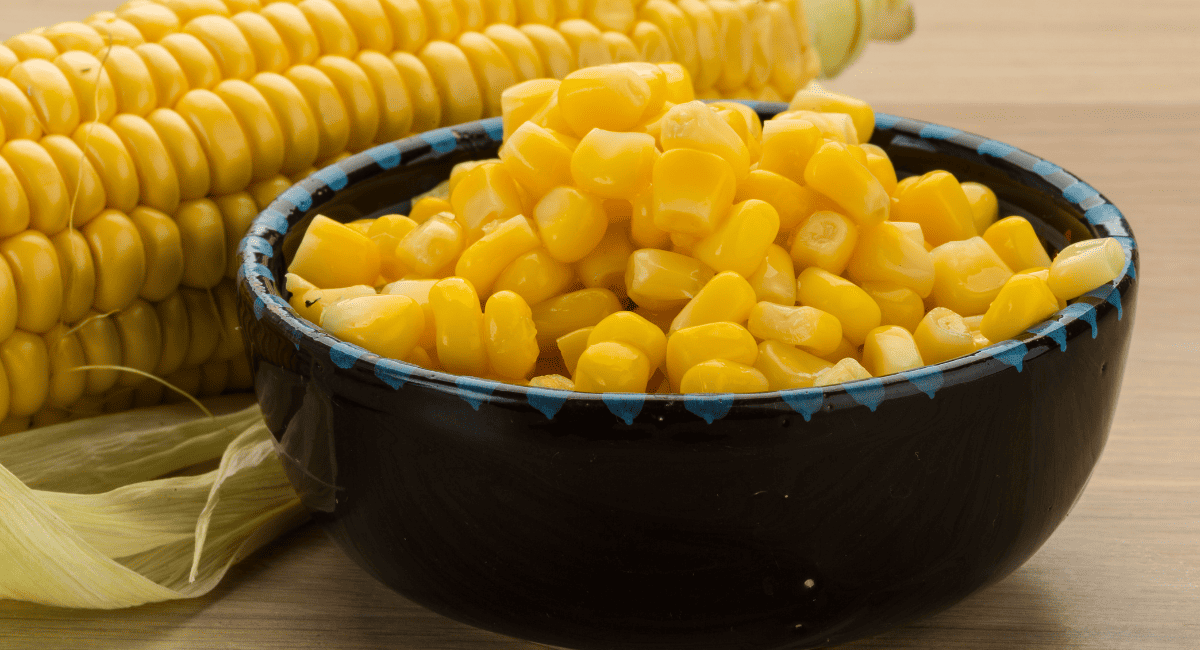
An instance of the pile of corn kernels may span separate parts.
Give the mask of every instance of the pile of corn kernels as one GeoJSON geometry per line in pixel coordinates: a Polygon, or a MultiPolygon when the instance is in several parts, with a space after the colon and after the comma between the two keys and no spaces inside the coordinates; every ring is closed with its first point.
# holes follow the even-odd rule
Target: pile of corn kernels
{"type": "Polygon", "coordinates": [[[444,196],[426,196],[410,212],[342,224],[318,215],[311,223],[286,276],[294,309],[332,334],[382,356],[452,373],[581,392],[748,393],[828,385],[900,372],[958,357],[1015,335],[1120,274],[1125,254],[1115,239],[1078,241],[1051,261],[1030,223],[1019,215],[1000,219],[993,191],[940,170],[898,181],[884,150],[868,143],[874,126],[874,111],[861,101],[811,86],[797,94],[787,111],[762,124],[751,109],[736,102],[694,102],[691,81],[680,65],[633,63],[583,68],[560,81],[538,78],[503,93],[504,143],[497,158],[457,166],[444,196]]]}

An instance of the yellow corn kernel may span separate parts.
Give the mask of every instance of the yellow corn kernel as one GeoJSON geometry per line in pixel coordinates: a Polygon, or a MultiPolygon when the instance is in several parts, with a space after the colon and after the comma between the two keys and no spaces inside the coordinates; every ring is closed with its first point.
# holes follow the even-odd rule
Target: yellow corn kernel
{"type": "Polygon", "coordinates": [[[38,411],[46,401],[50,386],[50,362],[45,340],[40,336],[18,329],[0,344],[0,362],[3,366],[7,377],[10,390],[8,405],[8,418],[22,418],[27,417],[38,411]]]}
{"type": "Polygon", "coordinates": [[[639,56],[637,47],[630,38],[621,32],[613,31],[606,31],[602,33],[602,38],[609,52],[611,60],[615,63],[620,63],[635,62],[639,60],[639,56]]]}
{"type": "Polygon", "coordinates": [[[517,257],[502,270],[493,284],[493,291],[511,291],[518,294],[530,305],[535,305],[561,293],[570,285],[574,277],[571,266],[554,258],[542,247],[517,257]]]}
{"type": "Polygon", "coordinates": [[[974,346],[977,351],[991,345],[991,342],[982,333],[980,329],[984,315],[965,317],[963,319],[964,324],[968,329],[972,337],[974,346]]]}
{"type": "Polygon", "coordinates": [[[1058,300],[1047,282],[1034,275],[1018,273],[1010,277],[991,303],[980,322],[980,333],[990,342],[998,342],[1012,338],[1029,327],[1048,318],[1059,309],[1058,300]]]}
{"type": "Polygon", "coordinates": [[[1125,254],[1118,241],[1112,238],[1106,238],[1081,241],[1071,245],[1059,252],[1050,266],[1048,284],[1055,296],[1062,300],[1071,300],[1117,278],[1124,269],[1126,262],[1125,254]]]}
{"type": "Polygon", "coordinates": [[[504,141],[508,142],[518,127],[527,122],[546,105],[551,96],[556,95],[561,82],[557,79],[535,78],[511,86],[503,91],[501,95],[502,116],[504,141]]]}
{"type": "Polygon", "coordinates": [[[386,143],[400,138],[411,132],[414,116],[410,94],[398,69],[387,56],[375,51],[365,50],[357,55],[354,61],[362,69],[370,83],[379,106],[379,124],[374,141],[378,143],[386,143]]]}
{"type": "MultiPolygon", "coordinates": [[[[561,33],[548,25],[552,23],[539,24],[537,20],[530,25],[530,21],[520,20],[518,29],[530,39],[544,65],[548,76],[558,79],[562,79],[574,69],[574,55],[568,43],[561,33]]],[[[520,2],[528,2],[543,5],[550,4],[531,0],[520,0],[520,2]]]]}
{"type": "MultiPolygon", "coordinates": [[[[23,189],[23,193],[28,201],[28,227],[50,235],[56,234],[66,226],[71,215],[70,204],[71,199],[65,182],[54,160],[46,150],[36,142],[28,140],[15,140],[7,143],[0,149],[0,155],[7,161],[23,189]]],[[[23,212],[11,220],[15,226],[24,216],[23,212]]]]}
{"type": "Polygon", "coordinates": [[[350,297],[327,306],[321,311],[320,326],[340,339],[386,358],[405,359],[412,351],[421,337],[425,324],[425,313],[417,302],[406,296],[394,294],[350,297]]]}
{"type": "MultiPolygon", "coordinates": [[[[192,200],[201,198],[208,194],[212,186],[209,161],[198,138],[186,121],[175,110],[159,109],[149,114],[146,119],[154,129],[167,152],[179,183],[179,196],[181,200],[192,200]]],[[[123,175],[117,164],[121,159],[121,151],[111,154],[90,154],[90,158],[104,181],[110,206],[133,205],[137,200],[137,192],[133,192],[132,197],[127,197],[128,189],[121,186],[123,175]],[[115,189],[119,193],[117,199],[111,195],[115,189]]],[[[89,140],[104,131],[98,128],[89,135],[89,140]]],[[[74,139],[79,143],[83,141],[78,131],[74,139]]],[[[135,178],[135,190],[139,186],[135,178]]],[[[130,158],[131,170],[133,164],[130,158]]]]}
{"type": "Polygon", "coordinates": [[[846,272],[849,278],[860,284],[869,281],[889,282],[912,289],[923,298],[929,296],[934,283],[934,265],[932,256],[922,245],[914,241],[894,222],[886,222],[859,232],[859,240],[846,267],[846,272]]]}
{"type": "Polygon", "coordinates": [[[864,340],[862,366],[875,377],[883,376],[917,368],[925,365],[912,333],[900,326],[881,326],[870,331],[864,340]]]}
{"type": "Polygon", "coordinates": [[[293,297],[301,299],[311,290],[320,289],[318,287],[297,274],[289,272],[285,274],[285,282],[284,287],[293,297]]]}
{"type": "Polygon", "coordinates": [[[949,309],[941,307],[935,307],[924,316],[915,330],[911,330],[922,360],[927,364],[935,364],[971,353],[976,349],[975,339],[964,321],[963,317],[949,309]]]}
{"type": "Polygon", "coordinates": [[[257,70],[280,73],[292,64],[290,53],[282,36],[272,25],[268,19],[258,11],[246,11],[237,13],[230,18],[249,47],[257,70]]]}
{"type": "Polygon", "coordinates": [[[221,326],[219,345],[213,357],[217,360],[229,360],[235,357],[245,357],[245,350],[240,331],[237,300],[237,290],[233,281],[224,281],[217,285],[212,291],[213,300],[216,304],[221,326]]]}
{"type": "Polygon", "coordinates": [[[589,345],[589,337],[595,326],[590,326],[575,330],[558,337],[555,342],[569,374],[574,375],[579,357],[589,345]]]}
{"type": "Polygon", "coordinates": [[[629,239],[627,229],[620,227],[609,227],[603,238],[588,255],[578,261],[575,265],[576,274],[586,288],[602,287],[610,289],[619,295],[626,294],[624,278],[628,260],[634,249],[629,239]]]}
{"type": "Polygon", "coordinates": [[[697,236],[706,236],[712,233],[720,221],[729,211],[736,188],[733,170],[723,158],[711,153],[690,149],[673,149],[662,154],[653,167],[651,195],[654,225],[662,230],[697,236]]]}
{"type": "Polygon", "coordinates": [[[991,224],[983,233],[983,238],[1011,270],[1018,271],[1036,267],[1050,267],[1051,261],[1029,221],[1019,216],[1011,216],[991,224]]]}
{"type": "MultiPolygon", "coordinates": [[[[174,216],[178,229],[183,255],[183,272],[180,284],[195,288],[212,288],[226,275],[226,255],[230,252],[227,248],[223,217],[217,205],[208,198],[183,203],[174,216]]],[[[351,270],[366,262],[357,258],[344,260],[344,266],[351,270]]],[[[319,264],[328,270],[329,263],[322,259],[319,264]]],[[[306,255],[321,251],[309,249],[306,255]]]]}
{"type": "Polygon", "coordinates": [[[54,44],[61,53],[73,50],[94,54],[104,47],[105,39],[97,28],[83,22],[72,21],[57,24],[43,29],[40,33],[54,44]]]}
{"type": "Polygon", "coordinates": [[[827,142],[813,154],[804,172],[805,184],[831,199],[844,209],[844,213],[863,228],[879,224],[888,219],[891,201],[879,180],[851,154],[847,145],[836,142],[827,142]]]}
{"type": "Polygon", "coordinates": [[[560,186],[550,191],[538,201],[533,212],[545,248],[555,258],[562,262],[573,263],[583,258],[599,244],[607,229],[608,219],[602,203],[597,197],[569,186],[560,186]]]}
{"type": "Polygon", "coordinates": [[[881,147],[868,143],[860,144],[861,149],[866,155],[866,165],[868,169],[880,182],[889,196],[894,196],[898,182],[895,170],[889,156],[881,147]]]}
{"type": "Polygon", "coordinates": [[[16,327],[37,334],[47,332],[58,323],[62,311],[64,290],[62,272],[56,248],[48,237],[40,232],[31,229],[0,241],[0,255],[7,263],[16,295],[16,327]]]}
{"type": "Polygon", "coordinates": [[[439,40],[431,40],[417,55],[427,70],[442,101],[442,124],[456,124],[479,119],[483,114],[484,106],[478,83],[473,74],[469,60],[460,48],[452,43],[439,40]]]}
{"type": "Polygon", "coordinates": [[[834,385],[871,378],[871,373],[866,370],[859,361],[853,358],[848,357],[840,360],[830,368],[822,371],[815,377],[813,387],[820,387],[834,385]]]}
{"type": "Polygon", "coordinates": [[[0,100],[5,104],[5,111],[0,116],[0,123],[9,140],[24,138],[34,140],[41,138],[43,134],[43,127],[30,100],[22,89],[5,77],[0,79],[0,100]]]}
{"type": "MultiPolygon", "coordinates": [[[[121,340],[117,329],[112,319],[96,312],[89,312],[86,318],[74,326],[75,332],[83,348],[86,364],[90,366],[111,366],[120,365],[122,360],[121,340]]],[[[90,395],[98,395],[110,389],[118,379],[118,371],[111,369],[91,369],[86,371],[85,394],[90,395]]]]}
{"type": "MultiPolygon", "coordinates": [[[[294,293],[288,302],[301,317],[315,324],[320,324],[324,310],[341,301],[359,297],[375,295],[377,291],[370,285],[355,285],[354,286],[322,289],[313,289],[298,295],[294,293]]],[[[211,354],[203,357],[207,359],[211,354]]],[[[189,363],[184,365],[194,365],[189,363]]]]}
{"type": "Polygon", "coordinates": [[[582,19],[575,18],[563,20],[555,26],[566,40],[574,53],[575,68],[582,69],[614,63],[610,51],[603,38],[602,32],[594,25],[582,19]]]}
{"type": "Polygon", "coordinates": [[[803,120],[783,120],[773,119],[763,123],[762,134],[762,149],[758,169],[777,173],[797,183],[805,180],[805,171],[811,159],[823,145],[824,139],[819,129],[810,122],[803,120]]]}
{"type": "Polygon", "coordinates": [[[465,172],[451,191],[450,202],[468,240],[477,239],[482,233],[483,225],[493,221],[504,220],[523,213],[524,208],[520,192],[515,180],[506,167],[497,162],[486,162],[465,172]]]}
{"type": "Polygon", "coordinates": [[[29,202],[18,177],[11,166],[4,158],[0,155],[0,236],[7,236],[21,232],[28,228],[30,218],[29,209],[29,202]]]}
{"type": "Polygon", "coordinates": [[[982,237],[977,236],[966,240],[946,242],[930,251],[934,261],[935,279],[930,297],[937,306],[946,307],[961,315],[969,316],[984,313],[1001,288],[1012,275],[1012,271],[982,237]]]}
{"type": "Polygon", "coordinates": [[[543,349],[549,349],[560,336],[582,328],[595,325],[608,315],[621,310],[621,304],[612,292],[602,288],[589,288],[563,294],[541,302],[532,308],[539,346],[543,349]]]}
{"type": "Polygon", "coordinates": [[[300,275],[320,288],[330,288],[373,284],[380,273],[380,255],[375,243],[365,235],[345,225],[318,214],[312,220],[287,270],[300,275]]]}
{"type": "Polygon", "coordinates": [[[756,295],[756,301],[765,301],[790,306],[796,303],[796,276],[792,258],[786,249],[773,243],[768,248],[762,264],[748,279],[756,295]]]}
{"type": "Polygon", "coordinates": [[[654,223],[653,198],[653,189],[649,188],[634,196],[630,201],[631,214],[630,219],[630,240],[639,247],[648,248],[665,248],[668,244],[671,237],[670,233],[661,229],[654,223]]]}
{"type": "Polygon", "coordinates": [[[758,355],[754,365],[767,379],[770,390],[777,391],[811,387],[820,372],[833,366],[826,360],[777,340],[763,340],[758,347],[758,355]]]}
{"type": "Polygon", "coordinates": [[[463,229],[450,213],[442,213],[432,217],[420,224],[400,241],[396,248],[395,254],[401,264],[423,277],[433,277],[439,273],[450,269],[462,251],[464,242],[463,229]]]}
{"type": "Polygon", "coordinates": [[[573,150],[556,133],[527,120],[519,126],[505,143],[499,155],[504,167],[511,176],[535,197],[541,197],[555,187],[572,184],[572,170],[573,150]]]}
{"type": "Polygon", "coordinates": [[[380,110],[369,78],[363,70],[354,60],[341,56],[323,56],[313,63],[314,67],[325,75],[341,99],[347,122],[348,138],[344,148],[350,151],[357,151],[365,148],[375,139],[380,123],[380,110]]]}
{"type": "Polygon", "coordinates": [[[670,323],[669,332],[673,333],[679,330],[704,324],[723,321],[741,324],[745,323],[757,301],[754,289],[744,277],[732,271],[725,271],[712,277],[683,308],[670,323]]]}
{"type": "Polygon", "coordinates": [[[585,136],[592,128],[601,128],[610,131],[627,131],[636,126],[644,114],[653,109],[649,105],[651,94],[650,86],[634,69],[618,64],[610,64],[576,70],[565,77],[557,93],[559,109],[563,118],[578,137],[585,136]]]}
{"type": "Polygon", "coordinates": [[[505,268],[518,257],[535,249],[541,244],[528,219],[521,215],[517,215],[500,223],[495,228],[464,250],[455,265],[455,275],[469,280],[476,290],[488,295],[495,280],[505,268]]]}
{"type": "MultiPolygon", "coordinates": [[[[571,177],[579,188],[605,198],[629,198],[641,192],[649,186],[654,166],[660,155],[652,136],[642,133],[618,133],[597,128],[591,131],[581,139],[570,159],[570,169],[571,177]]],[[[540,168],[537,172],[545,177],[549,168],[540,168]]]]}
{"type": "Polygon", "coordinates": [[[607,341],[591,345],[580,355],[574,376],[574,390],[582,392],[605,393],[615,392],[626,393],[638,393],[645,392],[652,368],[645,353],[631,345],[613,341],[607,341]]]}
{"type": "Polygon", "coordinates": [[[709,0],[708,4],[716,19],[716,39],[720,50],[723,54],[719,76],[715,82],[715,88],[727,92],[734,91],[744,85],[749,75],[753,64],[754,34],[749,21],[749,15],[732,0],[709,0]]]}
{"type": "Polygon", "coordinates": [[[374,223],[376,219],[359,219],[343,224],[361,234],[369,236],[368,233],[371,227],[374,223]]]}
{"type": "Polygon", "coordinates": [[[849,145],[855,145],[859,143],[853,121],[849,115],[836,113],[825,113],[802,110],[779,113],[774,119],[781,121],[792,121],[799,120],[811,123],[817,128],[826,140],[838,142],[849,145]]]}
{"type": "Polygon", "coordinates": [[[754,338],[747,329],[737,324],[726,322],[715,322],[682,329],[671,334],[667,341],[666,358],[667,374],[673,386],[678,388],[685,373],[695,365],[713,359],[721,359],[752,366],[757,358],[758,350],[754,338]]]}
{"type": "Polygon", "coordinates": [[[641,307],[654,310],[662,310],[682,306],[697,295],[701,289],[715,274],[713,270],[701,262],[683,254],[655,249],[640,249],[630,255],[625,277],[628,296],[641,307]]]}
{"type": "Polygon", "coordinates": [[[400,280],[385,285],[379,293],[387,295],[404,295],[414,300],[423,309],[425,316],[425,323],[421,336],[418,340],[417,345],[428,350],[436,350],[436,339],[435,334],[436,326],[434,314],[429,298],[429,292],[437,281],[432,279],[424,280],[400,280]]]}
{"type": "Polygon", "coordinates": [[[136,226],[126,215],[114,210],[106,210],[86,224],[81,232],[87,241],[91,251],[95,270],[95,295],[93,305],[96,310],[105,313],[121,309],[129,305],[145,283],[146,263],[144,247],[136,226]]]}
{"type": "Polygon", "coordinates": [[[514,85],[518,79],[516,70],[499,46],[486,36],[478,31],[467,31],[460,35],[456,42],[470,63],[473,74],[481,89],[484,117],[493,117],[502,115],[502,102],[501,95],[504,89],[514,85]]]}
{"type": "Polygon", "coordinates": [[[80,107],[69,81],[62,71],[49,60],[32,58],[19,63],[9,71],[8,76],[24,93],[29,99],[47,133],[54,134],[71,134],[80,123],[80,107]]]}
{"type": "Polygon", "coordinates": [[[865,292],[874,300],[881,310],[881,325],[898,325],[913,333],[925,314],[924,304],[920,296],[910,288],[889,282],[867,281],[860,285],[865,292]]]}
{"type": "Polygon", "coordinates": [[[984,184],[975,182],[962,182],[961,186],[971,208],[974,225],[977,233],[982,233],[998,220],[999,213],[998,200],[994,192],[984,184]]]}
{"type": "MultiPolygon", "coordinates": [[[[330,125],[328,120],[345,118],[345,107],[339,98],[327,94],[331,82],[318,70],[309,66],[288,69],[288,77],[273,73],[260,73],[251,79],[250,83],[270,108],[275,120],[282,143],[281,171],[285,174],[295,174],[313,165],[321,154],[328,155],[333,147],[344,144],[349,135],[343,124],[330,125]],[[310,98],[321,112],[316,114],[310,104],[310,98]]],[[[268,121],[260,127],[270,137],[255,138],[260,147],[267,147],[274,136],[270,132],[272,125],[268,121]]],[[[254,96],[242,88],[246,109],[253,105],[261,105],[254,96]]],[[[273,160],[272,165],[258,164],[257,176],[273,166],[273,160]]],[[[231,85],[226,83],[223,89],[227,94],[231,85]]]]}
{"type": "Polygon", "coordinates": [[[365,234],[375,243],[380,256],[380,275],[389,281],[394,281],[406,272],[406,268],[396,256],[395,251],[400,241],[408,234],[418,226],[417,222],[405,216],[394,214],[380,216],[372,220],[365,234]]]}
{"type": "Polygon", "coordinates": [[[109,121],[117,113],[115,89],[109,76],[98,58],[91,53],[75,49],[69,49],[52,61],[66,77],[79,103],[81,121],[109,121]]]}
{"type": "MultiPolygon", "coordinates": [[[[621,63],[626,67],[635,71],[649,85],[651,92],[650,97],[647,102],[647,108],[642,117],[643,121],[650,116],[664,111],[668,87],[667,73],[658,65],[646,61],[639,56],[639,60],[621,63]]],[[[620,2],[624,0],[616,0],[620,2]]]]}
{"type": "Polygon", "coordinates": [[[753,366],[721,359],[713,359],[696,364],[685,372],[680,382],[679,392],[684,394],[709,393],[754,393],[765,392],[771,389],[769,381],[765,374],[753,366]]]}
{"type": "Polygon", "coordinates": [[[688,69],[681,64],[673,61],[669,57],[660,61],[650,58],[645,60],[656,62],[665,75],[666,89],[663,101],[677,104],[688,102],[695,99],[692,77],[688,69]]]}
{"type": "Polygon", "coordinates": [[[827,354],[836,348],[843,335],[843,327],[836,317],[820,309],[808,306],[788,306],[767,302],[759,302],[750,311],[747,326],[752,334],[758,338],[775,340],[801,347],[818,356],[827,354]]]}
{"type": "MultiPolygon", "coordinates": [[[[18,291],[9,265],[0,256],[0,341],[12,333],[16,326],[18,315],[18,291]]],[[[86,306],[90,307],[91,302],[90,295],[86,306]]]]}
{"type": "Polygon", "coordinates": [[[977,235],[972,208],[958,180],[949,172],[938,170],[923,175],[902,189],[898,188],[891,219],[895,221],[915,222],[920,224],[926,240],[935,246],[951,241],[968,239],[977,235]]]}
{"type": "Polygon", "coordinates": [[[208,161],[211,175],[211,193],[224,194],[240,191],[248,185],[253,177],[253,164],[248,141],[235,115],[228,106],[216,93],[202,89],[194,89],[185,94],[175,106],[175,110],[191,127],[198,139],[208,161]]]}
{"type": "Polygon", "coordinates": [[[834,274],[843,273],[858,242],[858,228],[853,221],[838,212],[832,211],[818,211],[807,217],[796,230],[791,248],[791,259],[800,267],[816,266],[834,274]]]}
{"type": "Polygon", "coordinates": [[[855,345],[843,337],[833,351],[819,356],[823,359],[831,363],[836,363],[841,360],[847,358],[852,358],[857,361],[861,362],[862,356],[861,351],[861,347],[855,345]]]}
{"type": "Polygon", "coordinates": [[[756,169],[751,171],[745,179],[738,184],[734,202],[740,202],[749,199],[757,199],[765,201],[775,208],[779,216],[780,231],[790,231],[814,211],[816,201],[824,197],[777,173],[763,169],[756,169]]]}
{"type": "Polygon", "coordinates": [[[745,104],[739,102],[725,101],[707,103],[708,108],[716,113],[718,117],[731,127],[748,149],[751,163],[758,162],[761,156],[762,142],[762,123],[756,112],[745,104]]]}
{"type": "Polygon", "coordinates": [[[169,151],[152,125],[144,119],[135,115],[123,114],[115,117],[109,125],[120,138],[133,162],[137,175],[141,204],[168,213],[173,213],[178,207],[180,199],[179,178],[171,161],[169,151]]]}
{"type": "Polygon", "coordinates": [[[868,103],[850,96],[829,91],[814,82],[793,95],[788,107],[789,111],[803,110],[832,113],[846,113],[852,118],[859,142],[868,142],[872,136],[875,124],[874,112],[868,103]]]}
{"type": "Polygon", "coordinates": [[[854,345],[861,345],[867,333],[880,325],[882,316],[880,308],[870,296],[861,288],[853,283],[817,267],[809,267],[800,273],[797,282],[797,300],[802,305],[813,307],[833,315],[841,324],[842,330],[841,334],[854,345]]]}
{"type": "MultiPolygon", "coordinates": [[[[227,79],[215,86],[214,91],[236,117],[250,149],[252,180],[259,181],[268,179],[279,173],[284,166],[286,137],[281,123],[272,110],[272,105],[254,85],[237,79],[227,79]]],[[[362,71],[356,66],[352,66],[354,70],[362,71]]]]}
{"type": "MultiPolygon", "coordinates": [[[[65,325],[59,324],[44,335],[49,364],[49,377],[47,405],[59,408],[68,408],[77,400],[83,396],[86,385],[86,372],[75,369],[87,364],[82,345],[76,333],[70,331],[65,325]]],[[[4,397],[0,397],[0,402],[7,402],[8,396],[6,389],[4,397]]],[[[0,407],[0,415],[6,408],[0,407]]]]}
{"type": "MultiPolygon", "coordinates": [[[[657,368],[664,363],[667,339],[662,329],[642,316],[628,311],[619,311],[605,317],[592,328],[588,334],[586,344],[589,347],[601,342],[610,341],[620,342],[633,346],[645,354],[651,368],[657,368]]],[[[572,364],[568,360],[568,368],[572,364]]]]}
{"type": "Polygon", "coordinates": [[[573,381],[567,377],[556,374],[536,376],[529,380],[528,385],[532,387],[572,391],[575,390],[573,381]]]}
{"type": "Polygon", "coordinates": [[[423,223],[433,216],[443,212],[452,212],[453,208],[449,201],[438,197],[429,196],[419,199],[414,202],[410,211],[409,218],[417,224],[423,223]]]}
{"type": "MultiPolygon", "coordinates": [[[[95,268],[90,248],[87,240],[79,230],[67,229],[51,238],[57,253],[62,274],[63,298],[61,320],[68,323],[74,323],[84,316],[94,302],[95,288],[95,268]]],[[[15,289],[12,285],[11,274],[6,267],[0,270],[0,311],[11,317],[13,324],[16,318],[15,289]],[[7,296],[12,296],[11,309],[9,300],[7,296]]],[[[7,318],[0,316],[0,334],[6,334],[12,331],[7,318]]]]}
{"type": "MultiPolygon", "coordinates": [[[[120,337],[123,354],[121,365],[150,374],[158,365],[162,346],[162,334],[156,311],[149,303],[141,299],[135,299],[130,305],[113,317],[120,337]]],[[[130,372],[122,372],[118,378],[117,386],[135,386],[146,380],[144,376],[130,372]]]]}
{"type": "Polygon", "coordinates": [[[146,258],[146,280],[139,292],[140,296],[151,301],[163,300],[177,289],[184,275],[185,261],[183,245],[179,225],[169,215],[149,207],[139,206],[127,215],[137,228],[142,240],[146,258]]]}
{"type": "Polygon", "coordinates": [[[696,149],[718,155],[727,162],[734,173],[735,179],[744,179],[749,172],[750,158],[749,151],[742,139],[727,122],[723,120],[703,102],[692,101],[676,105],[669,109],[661,119],[659,137],[664,151],[682,148],[696,149]]]}
{"type": "Polygon", "coordinates": [[[750,199],[733,206],[725,218],[713,233],[697,242],[693,248],[692,256],[718,271],[733,271],[745,277],[751,276],[762,264],[768,248],[777,236],[779,228],[779,215],[769,203],[755,199],[750,199]]]}
{"type": "MultiPolygon", "coordinates": [[[[494,42],[511,62],[517,74],[517,78],[522,81],[538,79],[546,77],[545,67],[538,54],[536,47],[530,38],[512,24],[494,21],[490,21],[488,26],[483,30],[484,35],[494,42]]],[[[502,92],[501,105],[504,111],[504,101],[502,92]]],[[[494,7],[499,4],[490,4],[494,7]]]]}
{"type": "Polygon", "coordinates": [[[438,361],[448,372],[478,376],[487,375],[488,363],[486,348],[486,331],[483,314],[476,291],[469,282],[461,278],[451,277],[438,281],[430,291],[429,298],[434,312],[436,327],[436,348],[438,361]]]}

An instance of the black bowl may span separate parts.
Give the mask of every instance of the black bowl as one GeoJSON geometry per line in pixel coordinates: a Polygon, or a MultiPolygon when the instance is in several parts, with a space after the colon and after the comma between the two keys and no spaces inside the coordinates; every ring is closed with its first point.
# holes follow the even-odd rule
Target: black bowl
{"type": "MultiPolygon", "coordinates": [[[[1025,333],[966,357],[901,374],[843,385],[748,396],[595,395],[523,387],[423,370],[341,342],[298,317],[283,298],[280,281],[306,221],[317,212],[343,220],[409,209],[409,198],[438,184],[456,162],[496,155],[501,129],[498,118],[428,133],[350,157],[291,188],[258,217],[240,248],[240,321],[254,364],[257,394],[289,475],[308,508],[345,552],[377,579],[426,607],[469,624],[528,640],[572,648],[646,647],[695,650],[822,647],[847,642],[937,612],[1016,569],[1041,546],[1074,505],[1103,449],[1114,413],[1133,323],[1138,257],[1132,233],[1120,212],[1091,187],[1050,163],[1005,144],[937,125],[879,114],[873,142],[886,149],[902,176],[940,168],[993,187],[1003,213],[1029,216],[1052,252],[1081,237],[1117,236],[1130,258],[1123,274],[1025,333]]],[[[764,118],[784,109],[784,104],[751,103],[764,118]]]]}

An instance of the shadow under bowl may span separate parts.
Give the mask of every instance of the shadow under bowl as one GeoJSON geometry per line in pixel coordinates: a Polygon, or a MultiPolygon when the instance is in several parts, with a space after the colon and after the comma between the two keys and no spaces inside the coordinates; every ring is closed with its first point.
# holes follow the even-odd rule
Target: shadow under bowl
{"type": "MultiPolygon", "coordinates": [[[[239,313],[262,407],[285,467],[308,509],[346,553],[373,576],[412,600],[459,621],[531,641],[579,649],[625,647],[707,650],[825,647],[864,637],[939,611],[1015,570],[1045,542],[1079,497],[1104,447],[1114,412],[1132,329],[1138,256],[1130,228],[1120,212],[1091,187],[1053,164],[1000,142],[915,120],[878,114],[873,142],[886,149],[901,176],[942,168],[995,189],[1003,213],[1029,217],[1051,253],[1078,239],[1113,235],[1125,246],[1129,261],[1122,275],[1020,335],[962,358],[904,373],[837,386],[752,395],[598,395],[530,388],[424,370],[340,342],[299,317],[287,304],[281,278],[308,220],[318,212],[342,221],[408,210],[410,198],[443,181],[457,162],[496,156],[501,131],[498,118],[444,129],[372,149],[322,170],[290,189],[259,216],[240,246],[239,313]]],[[[764,119],[786,108],[784,104],[750,103],[764,119]]]]}

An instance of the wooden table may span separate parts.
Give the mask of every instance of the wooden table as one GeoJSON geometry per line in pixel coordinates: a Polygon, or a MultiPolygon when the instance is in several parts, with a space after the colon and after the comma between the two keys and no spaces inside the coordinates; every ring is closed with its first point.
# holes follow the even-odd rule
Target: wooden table
{"type": "MultiPolygon", "coordinates": [[[[847,647],[867,649],[923,648],[975,650],[1054,648],[1155,650],[1200,648],[1200,312],[1200,214],[1195,197],[1200,176],[1200,4],[1192,0],[917,0],[918,29],[906,43],[873,45],[861,61],[831,86],[870,100],[880,109],[983,133],[1048,158],[1101,189],[1130,219],[1142,250],[1141,292],[1134,341],[1110,441],[1087,489],[1070,516],[1038,554],[1010,577],[931,619],[847,647]]],[[[0,648],[119,648],[123,649],[300,648],[451,650],[529,648],[529,644],[463,626],[415,606],[364,575],[314,528],[306,526],[242,563],[209,597],[112,612],[61,610],[0,602],[0,648]]],[[[117,0],[4,0],[2,35],[85,16],[117,0]]]]}

